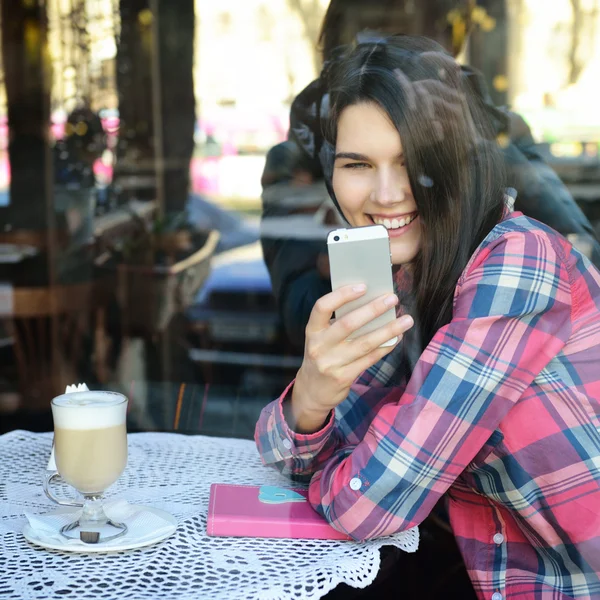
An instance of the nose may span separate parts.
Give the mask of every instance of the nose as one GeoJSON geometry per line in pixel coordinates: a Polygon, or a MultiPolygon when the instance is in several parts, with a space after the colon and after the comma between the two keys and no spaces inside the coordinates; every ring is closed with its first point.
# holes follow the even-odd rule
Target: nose
{"type": "Polygon", "coordinates": [[[376,177],[375,187],[373,195],[376,202],[385,206],[391,206],[399,203],[405,200],[409,195],[410,186],[407,174],[403,168],[401,171],[392,167],[387,167],[378,169],[376,177]]]}

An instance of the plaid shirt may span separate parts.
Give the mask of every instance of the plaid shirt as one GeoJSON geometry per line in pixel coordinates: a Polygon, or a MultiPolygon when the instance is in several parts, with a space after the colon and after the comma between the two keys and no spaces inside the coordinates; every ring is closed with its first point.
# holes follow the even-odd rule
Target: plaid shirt
{"type": "Polygon", "coordinates": [[[445,493],[451,524],[479,599],[496,600],[504,598],[600,599],[600,273],[560,235],[516,212],[499,223],[475,252],[456,286],[452,321],[438,331],[421,356],[409,382],[391,382],[397,366],[398,352],[393,352],[356,381],[351,393],[319,432],[307,435],[292,432],[284,420],[282,406],[291,388],[263,410],[256,429],[256,442],[263,461],[293,478],[310,479],[309,497],[312,504],[334,527],[359,540],[390,534],[418,526],[445,493]]]}

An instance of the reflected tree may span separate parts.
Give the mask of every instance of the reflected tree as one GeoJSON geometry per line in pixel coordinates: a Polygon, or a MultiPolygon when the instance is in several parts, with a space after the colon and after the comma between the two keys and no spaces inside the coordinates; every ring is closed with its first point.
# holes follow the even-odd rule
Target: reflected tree
{"type": "Polygon", "coordinates": [[[478,0],[472,16],[473,24],[472,31],[470,35],[468,64],[481,72],[486,82],[492,101],[496,105],[501,106],[507,104],[509,87],[508,74],[508,13],[506,0],[478,0]]]}
{"type": "Polygon", "coordinates": [[[169,213],[181,211],[186,205],[190,184],[189,169],[194,147],[194,131],[196,119],[193,77],[195,16],[193,0],[180,0],[173,2],[166,0],[157,0],[159,20],[158,37],[159,76],[161,103],[162,142],[164,166],[164,201],[165,211],[169,213]]]}
{"type": "Polygon", "coordinates": [[[596,39],[596,28],[598,17],[598,2],[595,0],[592,8],[588,11],[584,10],[583,4],[581,0],[570,0],[572,12],[571,30],[570,35],[571,40],[568,57],[569,70],[568,79],[568,85],[576,84],[587,65],[587,60],[594,55],[594,46],[596,39]],[[587,42],[586,47],[583,46],[587,42]]]}
{"type": "Polygon", "coordinates": [[[158,198],[162,209],[168,213],[179,212],[185,207],[190,186],[189,167],[194,145],[195,103],[193,84],[194,35],[194,0],[180,0],[176,3],[165,0],[119,0],[121,30],[117,39],[117,84],[119,96],[120,138],[118,147],[115,183],[124,199],[134,197],[144,199],[158,198]]]}
{"type": "Polygon", "coordinates": [[[148,0],[119,0],[120,30],[117,34],[116,79],[119,102],[119,141],[117,147],[114,181],[115,188],[120,191],[120,201],[132,199],[154,199],[156,195],[155,152],[152,85],[152,17],[148,0]]]}
{"type": "Polygon", "coordinates": [[[570,85],[576,83],[583,69],[579,56],[579,49],[583,17],[581,4],[581,0],[571,0],[572,14],[572,20],[571,43],[569,53],[569,76],[568,80],[570,85]]]}
{"type": "Polygon", "coordinates": [[[298,16],[301,22],[307,42],[311,50],[311,54],[314,67],[316,74],[320,73],[322,64],[321,53],[317,45],[321,24],[324,14],[324,8],[321,0],[288,0],[288,5],[293,12],[298,16]]]}
{"type": "Polygon", "coordinates": [[[47,16],[44,3],[31,1],[13,2],[0,2],[1,8],[2,52],[7,103],[9,138],[8,152],[11,169],[10,204],[3,211],[2,221],[5,228],[35,230],[44,230],[47,225],[47,204],[48,190],[46,165],[49,164],[50,156],[47,140],[49,128],[50,98],[50,74],[47,35],[47,16]]]}

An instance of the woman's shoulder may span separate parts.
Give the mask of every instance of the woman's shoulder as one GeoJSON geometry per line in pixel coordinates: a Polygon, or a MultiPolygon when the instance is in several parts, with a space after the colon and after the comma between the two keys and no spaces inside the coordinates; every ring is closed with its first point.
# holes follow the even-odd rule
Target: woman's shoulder
{"type": "Polygon", "coordinates": [[[484,285],[519,285],[530,288],[534,286],[553,289],[564,299],[570,297],[574,303],[577,313],[591,311],[597,313],[600,302],[600,273],[589,260],[564,237],[546,225],[516,211],[505,215],[478,247],[460,277],[456,289],[456,298],[460,295],[468,281],[484,285]]]}
{"type": "Polygon", "coordinates": [[[484,252],[489,253],[490,250],[497,248],[505,248],[507,252],[515,250],[515,246],[522,245],[523,252],[533,259],[538,253],[546,253],[550,251],[560,259],[565,259],[571,248],[571,244],[561,235],[550,227],[517,211],[508,214],[494,227],[475,251],[474,256],[484,252]]]}
{"type": "Polygon", "coordinates": [[[490,240],[497,239],[503,235],[518,234],[529,237],[534,236],[554,245],[559,242],[561,236],[555,230],[541,222],[527,216],[521,212],[516,210],[506,214],[502,220],[493,228],[489,235],[490,240]]]}
{"type": "Polygon", "coordinates": [[[497,273],[500,268],[514,273],[516,268],[545,271],[546,276],[551,274],[558,278],[572,279],[577,271],[586,271],[588,265],[566,239],[548,226],[517,211],[506,214],[503,219],[495,226],[476,249],[459,280],[459,286],[464,279],[476,269],[487,268],[497,273]]]}

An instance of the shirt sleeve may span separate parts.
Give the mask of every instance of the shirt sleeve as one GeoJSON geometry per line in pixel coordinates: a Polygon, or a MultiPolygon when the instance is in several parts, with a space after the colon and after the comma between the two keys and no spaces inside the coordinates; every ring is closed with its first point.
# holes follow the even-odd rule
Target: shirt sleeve
{"type": "Polygon", "coordinates": [[[478,253],[458,284],[452,321],[438,331],[420,358],[405,391],[392,391],[372,421],[362,441],[347,455],[333,456],[312,478],[309,493],[310,502],[334,527],[356,539],[378,537],[415,527],[430,513],[436,502],[470,463],[534,379],[563,347],[571,332],[571,290],[564,262],[544,231],[506,232],[478,253]]]}
{"type": "Polygon", "coordinates": [[[255,430],[255,441],[263,464],[274,467],[283,474],[297,481],[309,481],[312,475],[335,456],[340,457],[347,456],[364,436],[372,420],[378,413],[383,403],[391,401],[390,390],[399,388],[383,387],[368,370],[354,384],[348,397],[338,408],[335,413],[331,413],[322,429],[312,434],[300,434],[291,429],[286,421],[283,410],[284,404],[291,396],[292,382],[279,399],[266,406],[262,411],[255,430]]]}

